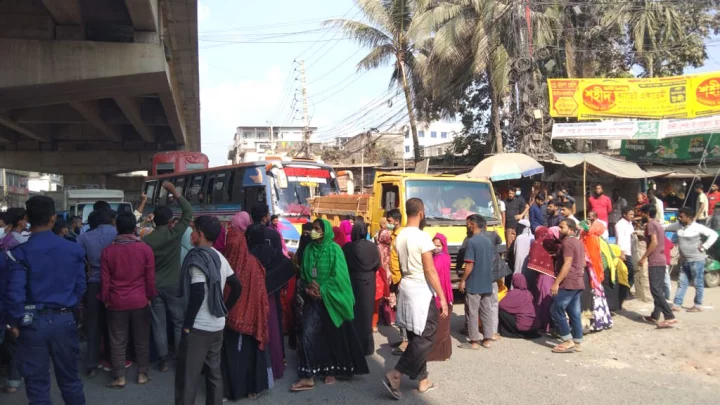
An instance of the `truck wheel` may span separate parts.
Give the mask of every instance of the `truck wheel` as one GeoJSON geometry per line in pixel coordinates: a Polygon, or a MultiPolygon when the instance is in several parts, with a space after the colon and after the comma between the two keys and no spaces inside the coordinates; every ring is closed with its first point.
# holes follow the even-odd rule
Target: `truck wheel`
{"type": "Polygon", "coordinates": [[[706,272],[704,276],[704,280],[706,288],[710,288],[717,287],[720,283],[720,271],[714,271],[712,272],[706,272]]]}

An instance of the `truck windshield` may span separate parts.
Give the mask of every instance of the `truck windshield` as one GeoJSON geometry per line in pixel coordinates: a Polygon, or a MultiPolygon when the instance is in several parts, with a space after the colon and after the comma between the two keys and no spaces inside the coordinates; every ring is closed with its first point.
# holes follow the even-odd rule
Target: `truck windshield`
{"type": "Polygon", "coordinates": [[[489,221],[499,221],[500,217],[496,213],[489,183],[466,181],[429,180],[410,180],[406,182],[407,198],[419,198],[424,201],[426,218],[430,223],[442,221],[465,221],[470,214],[480,214],[489,221]]]}
{"type": "MultiPolygon", "coordinates": [[[[132,213],[133,211],[132,204],[128,202],[123,202],[121,203],[110,203],[110,207],[118,214],[127,212],[132,213]]],[[[82,220],[85,225],[88,221],[88,218],[93,209],[93,204],[78,204],[78,209],[82,209],[82,220]]]]}
{"type": "Polygon", "coordinates": [[[290,166],[284,168],[285,173],[288,181],[288,187],[280,190],[278,197],[278,204],[284,215],[309,215],[310,212],[307,203],[308,198],[333,194],[337,194],[338,189],[336,180],[331,177],[330,170],[320,167],[315,168],[290,166]]]}

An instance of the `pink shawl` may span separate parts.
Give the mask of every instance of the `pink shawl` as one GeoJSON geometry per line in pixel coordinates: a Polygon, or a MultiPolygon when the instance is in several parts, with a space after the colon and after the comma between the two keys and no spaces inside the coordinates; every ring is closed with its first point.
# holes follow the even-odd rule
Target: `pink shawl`
{"type": "MultiPolygon", "coordinates": [[[[442,233],[437,233],[433,239],[438,239],[442,245],[442,252],[433,255],[434,266],[438,274],[441,286],[447,301],[449,307],[452,303],[453,293],[450,270],[451,270],[451,260],[448,249],[447,239],[442,233]]],[[[439,308],[440,306],[440,302],[439,297],[436,297],[436,302],[439,308]]]]}
{"type": "Polygon", "coordinates": [[[353,225],[352,224],[349,220],[345,220],[340,223],[340,228],[343,232],[345,236],[346,242],[347,243],[352,242],[351,237],[353,225]]]}

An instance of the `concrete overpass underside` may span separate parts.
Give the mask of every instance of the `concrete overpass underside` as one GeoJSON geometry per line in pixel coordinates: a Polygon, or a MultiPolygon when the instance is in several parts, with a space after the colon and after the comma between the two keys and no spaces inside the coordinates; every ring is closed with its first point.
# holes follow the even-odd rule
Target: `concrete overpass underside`
{"type": "Polygon", "coordinates": [[[0,167],[70,175],[90,174],[105,175],[149,169],[152,155],[157,151],[176,150],[200,151],[199,93],[197,31],[197,0],[0,0],[0,167]]]}

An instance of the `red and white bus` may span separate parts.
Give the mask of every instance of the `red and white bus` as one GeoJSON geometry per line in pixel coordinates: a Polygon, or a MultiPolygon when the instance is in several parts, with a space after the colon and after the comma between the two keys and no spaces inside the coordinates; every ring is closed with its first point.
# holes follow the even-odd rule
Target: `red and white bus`
{"type": "Polygon", "coordinates": [[[209,159],[205,154],[198,152],[176,151],[170,151],[157,153],[153,157],[152,166],[150,174],[152,176],[198,170],[207,169],[209,166],[209,159]]]}

